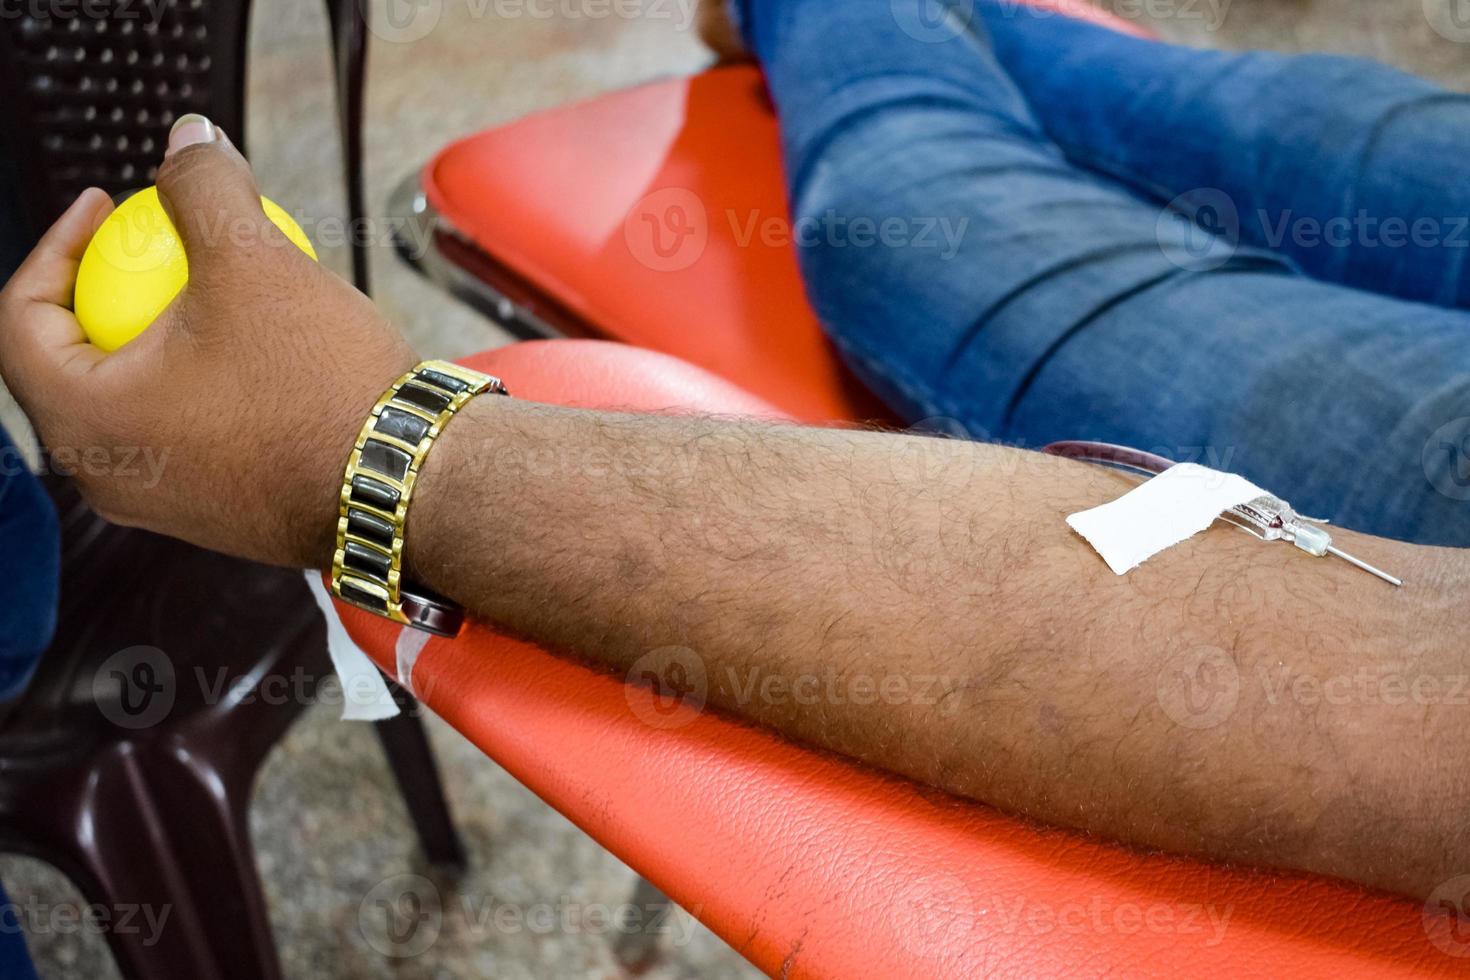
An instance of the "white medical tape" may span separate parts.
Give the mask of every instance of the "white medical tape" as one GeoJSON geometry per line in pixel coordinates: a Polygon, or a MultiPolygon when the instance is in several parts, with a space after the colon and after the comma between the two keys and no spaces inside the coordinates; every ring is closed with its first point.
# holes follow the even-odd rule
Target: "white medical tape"
{"type": "Polygon", "coordinates": [[[1110,503],[1070,515],[1066,522],[1095,548],[1116,575],[1125,574],[1149,558],[1205,530],[1226,510],[1268,494],[1243,477],[1185,462],[1157,475],[1110,503]]]}
{"type": "Polygon", "coordinates": [[[350,637],[321,578],[321,572],[307,571],[304,576],[326,623],[328,651],[343,691],[343,720],[377,721],[397,716],[399,710],[380,671],[368,656],[350,637]]]}
{"type": "Polygon", "coordinates": [[[400,685],[411,694],[417,696],[412,683],[413,669],[420,654],[431,637],[424,631],[405,627],[400,633],[395,644],[397,678],[400,685]]]}

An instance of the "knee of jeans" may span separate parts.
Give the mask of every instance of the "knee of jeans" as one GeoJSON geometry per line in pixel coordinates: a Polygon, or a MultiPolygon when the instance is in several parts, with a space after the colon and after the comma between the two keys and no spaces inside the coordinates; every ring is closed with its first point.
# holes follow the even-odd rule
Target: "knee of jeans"
{"type": "MultiPolygon", "coordinates": [[[[1379,175],[1382,179],[1402,181],[1404,173],[1420,173],[1437,163],[1443,166],[1442,181],[1436,188],[1436,194],[1453,197],[1452,191],[1463,187],[1461,176],[1464,152],[1470,141],[1470,96],[1442,90],[1405,92],[1402,97],[1382,105],[1365,135],[1357,165],[1359,174],[1379,175]]],[[[1458,196],[1462,202],[1470,198],[1463,190],[1458,196]]]]}
{"type": "Polygon", "coordinates": [[[1286,55],[1273,75],[1274,83],[1297,93],[1293,99],[1283,100],[1277,109],[1315,126],[1319,137],[1339,142],[1339,152],[1356,153],[1359,172],[1365,172],[1378,155],[1386,153],[1412,163],[1421,160],[1423,154],[1452,147],[1461,158],[1466,141],[1464,135],[1470,125],[1470,96],[1448,90],[1424,79],[1364,57],[1331,54],[1286,55]],[[1320,118],[1303,120],[1303,115],[1320,118]]]}
{"type": "Polygon", "coordinates": [[[1375,118],[1419,97],[1442,92],[1436,85],[1370,59],[1351,55],[1318,53],[1284,54],[1273,52],[1248,52],[1230,56],[1230,70],[1211,83],[1222,105],[1251,105],[1251,113],[1235,115],[1231,122],[1255,134],[1263,147],[1275,147],[1275,137],[1306,146],[1325,146],[1341,155],[1345,148],[1358,143],[1372,128],[1375,118]]]}
{"type": "Polygon", "coordinates": [[[1379,451],[1363,461],[1356,478],[1347,489],[1345,523],[1375,533],[1421,544],[1470,547],[1470,379],[1458,381],[1418,401],[1388,435],[1379,451]]]}
{"type": "MultiPolygon", "coordinates": [[[[1314,101],[1320,99],[1327,105],[1347,106],[1352,104],[1347,96],[1396,87],[1406,80],[1422,85],[1429,85],[1373,59],[1355,55],[1319,52],[1289,53],[1262,51],[1247,51],[1232,56],[1236,76],[1252,78],[1256,87],[1262,89],[1279,88],[1290,93],[1291,98],[1279,101],[1275,106],[1283,113],[1300,112],[1301,100],[1314,101]]],[[[1260,107],[1270,109],[1269,103],[1260,107]]]]}

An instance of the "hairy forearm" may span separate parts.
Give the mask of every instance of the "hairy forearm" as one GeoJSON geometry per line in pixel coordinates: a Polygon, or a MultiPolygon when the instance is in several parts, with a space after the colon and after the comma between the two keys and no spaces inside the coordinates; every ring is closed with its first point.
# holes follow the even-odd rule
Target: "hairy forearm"
{"type": "Polygon", "coordinates": [[[1458,763],[1468,745],[1454,688],[1470,669],[1451,638],[1456,600],[1470,584],[1461,555],[1364,538],[1350,544],[1408,577],[1401,591],[1340,565],[1217,527],[1119,579],[1065,525],[1065,515],[1117,497],[1130,483],[1107,470],[993,446],[865,432],[818,430],[711,419],[592,413],[501,399],[478,399],[447,431],[423,474],[408,533],[410,565],[421,578],[501,626],[624,672],[694,664],[703,671],[709,702],[794,737],[1016,812],[1162,849],[1329,873],[1416,895],[1470,865],[1456,822],[1469,793],[1458,763]],[[1386,679],[1433,679],[1436,693],[1384,694],[1386,679]]]}

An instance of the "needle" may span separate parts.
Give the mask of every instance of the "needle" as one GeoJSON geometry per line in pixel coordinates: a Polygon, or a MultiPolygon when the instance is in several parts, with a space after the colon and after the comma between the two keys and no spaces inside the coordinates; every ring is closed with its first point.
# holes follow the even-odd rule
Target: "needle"
{"type": "Polygon", "coordinates": [[[1326,550],[1329,553],[1337,556],[1357,567],[1372,574],[1397,587],[1402,587],[1402,580],[1383,571],[1357,558],[1342,551],[1336,547],[1329,545],[1326,550]]]}

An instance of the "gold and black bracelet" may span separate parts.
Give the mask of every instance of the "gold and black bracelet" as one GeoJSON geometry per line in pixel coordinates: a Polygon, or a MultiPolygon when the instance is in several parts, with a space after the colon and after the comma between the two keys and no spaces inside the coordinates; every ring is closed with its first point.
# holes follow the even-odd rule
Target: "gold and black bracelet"
{"type": "Polygon", "coordinates": [[[473,397],[481,393],[508,394],[499,379],[443,361],[428,360],[401,376],[377,401],[358,436],[346,468],[340,495],[337,541],[331,576],[332,592],[342,600],[402,624],[439,635],[455,636],[463,624],[463,610],[452,601],[402,579],[404,532],[408,506],[424,460],[448,421],[473,397]]]}

